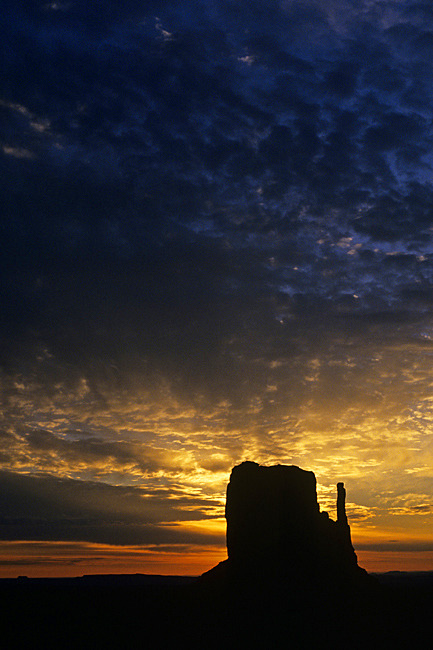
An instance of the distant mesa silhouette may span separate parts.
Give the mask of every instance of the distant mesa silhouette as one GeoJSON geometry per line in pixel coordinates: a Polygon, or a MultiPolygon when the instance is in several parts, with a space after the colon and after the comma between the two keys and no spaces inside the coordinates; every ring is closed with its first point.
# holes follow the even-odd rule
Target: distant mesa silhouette
{"type": "Polygon", "coordinates": [[[295,466],[264,466],[248,461],[233,468],[227,490],[226,510],[228,559],[202,575],[202,581],[209,584],[227,584],[231,588],[235,585],[268,583],[274,585],[288,584],[304,590],[322,588],[340,591],[363,585],[369,578],[367,572],[359,566],[351,540],[351,534],[345,510],[346,493],[343,483],[337,483],[337,521],[331,520],[327,512],[321,512],[317,499],[315,474],[295,466]]]}

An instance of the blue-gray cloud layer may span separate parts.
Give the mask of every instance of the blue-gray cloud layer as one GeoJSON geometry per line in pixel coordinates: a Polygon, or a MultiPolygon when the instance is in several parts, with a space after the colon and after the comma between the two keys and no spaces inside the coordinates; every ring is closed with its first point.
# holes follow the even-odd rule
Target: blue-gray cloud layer
{"type": "MultiPolygon", "coordinates": [[[[0,184],[2,199],[0,280],[2,284],[1,357],[6,432],[22,406],[21,388],[30,385],[33,398],[49,400],[58,389],[74,391],[83,379],[100,411],[107,395],[168,385],[179,401],[204,409],[227,400],[238,415],[257,398],[262,418],[315,398],[319,409],[338,390],[338,401],[370,408],[382,389],[381,378],[389,367],[392,350],[409,350],[401,364],[411,386],[419,368],[415,356],[431,352],[432,266],[432,92],[433,12],[429,3],[405,1],[384,2],[256,1],[244,6],[229,0],[194,2],[5,2],[2,21],[1,167],[0,184]]],[[[25,444],[40,452],[42,433],[25,436],[25,444]]],[[[424,396],[429,391],[426,370],[417,385],[424,396]]],[[[66,444],[54,451],[71,459],[66,444]]]]}

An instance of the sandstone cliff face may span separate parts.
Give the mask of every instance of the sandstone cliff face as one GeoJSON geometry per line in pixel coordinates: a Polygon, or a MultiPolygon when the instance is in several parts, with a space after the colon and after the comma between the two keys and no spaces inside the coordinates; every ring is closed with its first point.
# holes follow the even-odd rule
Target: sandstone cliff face
{"type": "Polygon", "coordinates": [[[214,574],[237,580],[252,579],[264,579],[276,582],[289,581],[308,584],[319,583],[339,586],[354,583],[367,574],[357,565],[357,558],[352,545],[350,531],[345,510],[345,491],[343,483],[339,483],[337,489],[337,522],[330,519],[327,513],[321,512],[317,501],[316,480],[313,472],[303,470],[298,467],[280,465],[267,467],[251,462],[245,462],[233,468],[228,486],[226,506],[228,560],[222,564],[214,574]]]}

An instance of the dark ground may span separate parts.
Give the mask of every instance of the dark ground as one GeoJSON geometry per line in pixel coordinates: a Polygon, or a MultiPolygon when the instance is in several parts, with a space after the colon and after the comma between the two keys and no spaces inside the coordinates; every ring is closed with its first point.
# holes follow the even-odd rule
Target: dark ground
{"type": "Polygon", "coordinates": [[[294,593],[284,587],[276,591],[251,590],[247,593],[227,593],[220,589],[211,589],[190,578],[143,576],[91,576],[75,579],[34,579],[0,580],[0,604],[1,646],[8,649],[37,647],[62,649],[157,648],[283,648],[422,648],[430,634],[433,597],[433,572],[376,574],[372,578],[372,588],[357,594],[337,594],[328,589],[319,595],[294,593]]]}

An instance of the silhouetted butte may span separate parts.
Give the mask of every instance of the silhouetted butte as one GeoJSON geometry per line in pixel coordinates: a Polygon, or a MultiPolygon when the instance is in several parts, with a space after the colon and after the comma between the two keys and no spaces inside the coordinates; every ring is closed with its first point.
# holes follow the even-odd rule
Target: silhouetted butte
{"type": "Polygon", "coordinates": [[[295,466],[276,465],[268,467],[252,462],[244,462],[233,468],[227,490],[226,510],[228,559],[218,565],[203,575],[203,581],[237,586],[266,584],[279,587],[284,585],[305,591],[321,589],[342,591],[364,584],[368,577],[366,572],[358,565],[345,510],[345,491],[343,483],[337,484],[337,520],[333,521],[326,512],[321,512],[317,499],[315,474],[295,466]]]}

